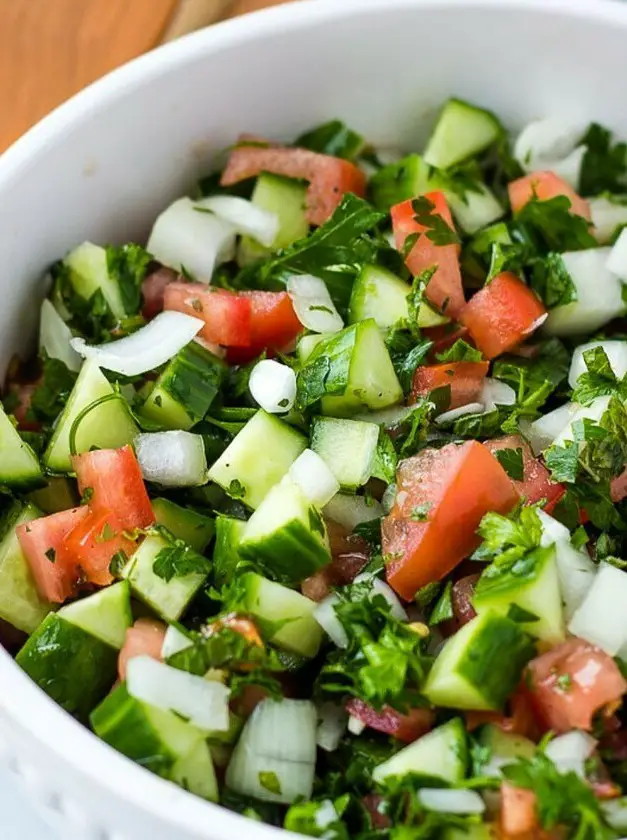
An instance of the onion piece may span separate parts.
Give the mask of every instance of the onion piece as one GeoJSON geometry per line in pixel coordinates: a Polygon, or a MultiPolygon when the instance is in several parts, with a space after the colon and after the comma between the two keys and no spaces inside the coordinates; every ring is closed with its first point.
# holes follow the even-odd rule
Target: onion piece
{"type": "Polygon", "coordinates": [[[220,683],[208,681],[201,677],[172,667],[147,656],[138,656],[129,660],[127,667],[126,685],[129,694],[139,700],[162,709],[170,710],[185,717],[193,724],[208,732],[226,732],[229,728],[230,720],[228,703],[231,690],[220,683]]]}
{"type": "Polygon", "coordinates": [[[348,719],[348,714],[342,706],[329,702],[325,702],[318,709],[318,724],[316,738],[317,746],[327,752],[332,752],[337,749],[346,730],[348,719]]]}
{"type": "MultiPolygon", "coordinates": [[[[553,442],[554,445],[564,446],[566,441],[574,441],[575,435],[573,428],[574,424],[581,420],[588,419],[598,423],[602,418],[608,408],[611,398],[608,394],[594,399],[588,406],[583,406],[577,405],[576,411],[572,415],[568,424],[558,435],[553,442]]],[[[581,444],[581,449],[585,448],[585,442],[581,444]]]]}
{"type": "Polygon", "coordinates": [[[580,145],[573,150],[568,156],[558,161],[549,162],[543,168],[553,172],[565,181],[576,191],[579,189],[583,161],[587,150],[586,146],[580,145]]]}
{"type": "Polygon", "coordinates": [[[599,244],[605,244],[611,241],[617,229],[627,224],[627,199],[623,196],[610,198],[603,196],[589,199],[592,221],[594,228],[593,232],[599,244]]]}
{"type": "Polygon", "coordinates": [[[249,389],[254,399],[266,412],[276,414],[286,413],[293,407],[297,392],[296,376],[293,369],[287,365],[278,362],[272,359],[263,359],[256,364],[251,373],[249,380],[249,389]]]}
{"type": "Polygon", "coordinates": [[[339,597],[335,594],[331,594],[322,600],[315,609],[313,613],[313,617],[322,628],[337,647],[344,649],[348,647],[348,637],[345,630],[338,617],[335,608],[340,601],[339,597]]]}
{"type": "Polygon", "coordinates": [[[352,715],[350,715],[348,720],[348,724],[347,728],[349,733],[356,736],[360,736],[366,728],[366,723],[359,718],[352,715]]]}
{"type": "Polygon", "coordinates": [[[257,205],[250,201],[240,197],[225,195],[209,196],[196,202],[196,207],[202,210],[208,210],[234,227],[239,234],[250,236],[262,245],[269,248],[273,245],[279,231],[280,223],[278,215],[257,205]]]}
{"type": "Polygon", "coordinates": [[[407,621],[408,617],[405,609],[396,595],[389,585],[374,575],[367,573],[362,573],[355,578],[354,583],[370,583],[371,589],[369,597],[372,598],[377,595],[382,596],[391,607],[391,615],[401,621],[407,621]]]}
{"type": "Polygon", "coordinates": [[[571,633],[599,647],[612,657],[627,643],[627,613],[624,608],[627,601],[627,573],[606,563],[602,563],[584,600],[575,613],[567,627],[571,633]]]}
{"type": "Polygon", "coordinates": [[[310,449],[305,449],[292,464],[288,472],[289,478],[298,486],[309,501],[317,507],[322,508],[339,492],[340,486],[336,478],[326,463],[317,453],[310,449]]]}
{"type": "Polygon", "coordinates": [[[550,117],[529,123],[520,133],[515,142],[513,152],[515,157],[527,173],[543,169],[551,169],[547,162],[556,163],[568,157],[574,151],[585,132],[585,127],[573,120],[560,117],[550,117]]]}
{"type": "Polygon", "coordinates": [[[80,370],[82,363],[82,358],[71,345],[73,335],[70,329],[49,300],[44,298],[41,309],[39,343],[39,348],[44,351],[49,358],[57,359],[63,362],[69,370],[76,372],[80,370]]]}
{"type": "Polygon", "coordinates": [[[507,406],[511,406],[516,404],[516,394],[513,388],[506,383],[494,378],[486,377],[483,384],[482,389],[478,398],[478,402],[482,403],[485,407],[486,412],[494,411],[498,405],[507,406]]]}
{"type": "Polygon", "coordinates": [[[627,230],[623,229],[617,239],[611,250],[606,262],[606,268],[615,275],[623,280],[627,280],[627,230]]]}
{"type": "Polygon", "coordinates": [[[338,813],[332,801],[327,799],[320,802],[314,818],[316,825],[319,829],[324,829],[326,828],[339,819],[338,813]]]}
{"type": "Polygon", "coordinates": [[[473,402],[444,412],[435,418],[435,423],[438,425],[447,425],[448,423],[452,423],[461,417],[468,415],[485,413],[485,407],[483,403],[477,402],[473,402]]]}
{"type": "Polygon", "coordinates": [[[357,525],[381,517],[384,513],[382,505],[376,499],[367,499],[362,496],[351,496],[337,493],[324,508],[324,512],[330,519],[347,528],[352,532],[357,525]]]}
{"type": "Polygon", "coordinates": [[[601,801],[599,804],[607,822],[613,829],[624,834],[627,830],[627,797],[624,796],[620,798],[606,801],[601,801]]]}
{"type": "Polygon", "coordinates": [[[144,479],[168,487],[186,487],[199,486],[207,483],[208,475],[206,456],[202,436],[184,431],[174,430],[161,432],[139,434],[134,441],[137,456],[144,479]]]}
{"type": "Polygon", "coordinates": [[[584,353],[589,350],[598,347],[604,350],[606,354],[612,370],[618,379],[622,379],[627,373],[627,341],[621,340],[606,340],[604,341],[593,341],[579,346],[574,350],[570,367],[568,381],[571,388],[575,388],[581,375],[587,372],[587,368],[584,358],[584,353]]]}
{"type": "Polygon", "coordinates": [[[418,791],[418,798],[422,805],[429,810],[454,814],[481,814],[486,810],[486,806],[481,796],[475,791],[460,789],[438,788],[423,788],[418,791]]]}
{"type": "Polygon", "coordinates": [[[138,375],[155,369],[167,362],[192,340],[204,326],[204,321],[181,312],[167,311],[158,314],[152,321],[137,331],[121,339],[105,344],[92,346],[88,345],[83,338],[73,338],[70,345],[78,354],[88,359],[94,359],[99,367],[128,376],[138,375]]]}
{"type": "Polygon", "coordinates": [[[161,263],[179,272],[184,269],[198,280],[209,283],[216,266],[233,258],[235,253],[236,233],[235,227],[212,213],[201,212],[195,208],[199,202],[194,202],[187,196],[172,203],[156,220],[147,244],[147,250],[161,263]]]}
{"type": "Polygon", "coordinates": [[[529,424],[527,431],[527,436],[533,451],[536,456],[551,445],[556,438],[568,427],[573,417],[580,408],[578,404],[570,402],[546,414],[529,424]]]}
{"type": "Polygon", "coordinates": [[[303,326],[315,333],[336,333],[344,327],[344,323],[334,304],[324,281],[312,275],[292,275],[287,282],[287,290],[293,305],[296,316],[303,326]]]}
{"type": "Polygon", "coordinates": [[[592,736],[580,730],[574,730],[549,741],[545,749],[546,756],[553,762],[560,773],[574,772],[582,778],[585,778],[585,762],[593,753],[598,743],[592,736]]]}
{"type": "Polygon", "coordinates": [[[165,660],[184,649],[193,646],[193,641],[175,625],[171,624],[167,628],[163,642],[161,652],[161,658],[165,660]]]}
{"type": "Polygon", "coordinates": [[[416,406],[399,405],[384,409],[373,411],[362,412],[354,415],[352,419],[359,420],[376,424],[381,425],[388,429],[393,428],[401,424],[412,412],[416,406]]]}

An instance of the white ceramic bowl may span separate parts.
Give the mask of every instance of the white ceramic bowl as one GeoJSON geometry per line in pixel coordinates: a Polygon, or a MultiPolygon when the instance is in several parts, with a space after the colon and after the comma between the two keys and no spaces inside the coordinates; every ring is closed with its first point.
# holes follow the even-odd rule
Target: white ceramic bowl
{"type": "MultiPolygon", "coordinates": [[[[434,108],[452,93],[491,107],[513,128],[534,117],[562,113],[609,123],[627,137],[624,95],[627,72],[627,5],[597,0],[318,0],[281,7],[203,31],[145,56],[98,82],[52,114],[0,158],[0,374],[13,351],[25,348],[32,337],[42,290],[38,277],[49,263],[86,237],[101,242],[141,238],[159,211],[207,169],[212,155],[245,130],[285,139],[318,122],[340,115],[374,142],[420,148],[434,108]]],[[[99,741],[47,698],[0,648],[0,758],[30,789],[31,800],[39,804],[63,836],[90,840],[230,840],[278,838],[278,832],[196,799],[129,762],[99,741]]]]}

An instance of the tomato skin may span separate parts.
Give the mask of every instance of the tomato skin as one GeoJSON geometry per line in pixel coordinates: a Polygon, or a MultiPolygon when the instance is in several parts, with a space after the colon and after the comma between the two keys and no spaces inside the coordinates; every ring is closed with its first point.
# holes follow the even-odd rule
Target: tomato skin
{"type": "Polygon", "coordinates": [[[232,151],[221,178],[221,185],[228,186],[259,175],[263,171],[287,177],[310,181],[306,199],[308,222],[319,226],[330,218],[347,192],[364,198],[366,189],[366,177],[358,167],[346,160],[304,149],[275,146],[262,147],[241,145],[232,151]]]}
{"type": "Polygon", "coordinates": [[[368,545],[365,540],[332,520],[326,522],[332,558],[331,563],[310,577],[302,581],[301,586],[302,594],[317,602],[321,601],[331,593],[333,587],[346,585],[352,583],[368,561],[371,553],[368,545]]]}
{"type": "Polygon", "coordinates": [[[627,690],[627,685],[613,659],[600,649],[578,638],[572,638],[533,660],[528,664],[529,697],[538,718],[549,728],[560,734],[576,728],[590,731],[593,716],[598,710],[620,699],[627,690]],[[565,679],[567,683],[566,687],[561,686],[565,679]]]}
{"type": "Polygon", "coordinates": [[[124,530],[111,511],[104,509],[90,511],[69,533],[60,546],[59,553],[63,561],[77,565],[88,582],[101,586],[106,586],[112,583],[114,578],[110,571],[111,560],[116,553],[123,552],[128,558],[136,550],[136,543],[125,537],[122,532],[124,530]]]}
{"type": "Polygon", "coordinates": [[[414,708],[403,714],[388,706],[384,707],[378,712],[368,704],[356,698],[351,698],[346,704],[346,709],[349,714],[357,718],[368,727],[377,731],[387,734],[404,743],[411,743],[432,729],[435,719],[435,714],[432,710],[425,708],[414,708]]]}
{"type": "Polygon", "coordinates": [[[520,497],[525,500],[525,504],[533,504],[543,499],[547,499],[544,508],[549,513],[565,494],[565,487],[561,484],[552,481],[548,470],[534,455],[528,443],[519,435],[510,435],[505,437],[486,441],[485,445],[493,454],[497,451],[507,449],[522,449],[523,463],[523,480],[511,479],[514,486],[520,497]]]}
{"type": "Polygon", "coordinates": [[[546,309],[538,297],[520,279],[510,272],[503,272],[475,294],[459,315],[460,320],[468,329],[476,345],[487,359],[492,359],[513,348],[534,332],[546,314],[546,309]]]}
{"type": "Polygon", "coordinates": [[[371,793],[363,797],[361,801],[365,809],[368,813],[371,821],[372,828],[384,830],[390,828],[392,824],[390,818],[379,810],[381,804],[384,800],[382,796],[378,794],[371,793]]]}
{"type": "Polygon", "coordinates": [[[148,274],[142,283],[141,290],[143,302],[142,309],[142,315],[146,320],[150,320],[162,311],[164,307],[164,301],[165,289],[170,283],[175,282],[179,275],[173,270],[165,266],[160,266],[148,274]]]}
{"type": "Polygon", "coordinates": [[[205,321],[205,325],[198,335],[209,343],[231,347],[251,347],[252,304],[249,298],[229,291],[193,283],[174,282],[166,286],[164,293],[164,309],[179,311],[205,321]]]}
{"type": "Polygon", "coordinates": [[[400,463],[397,473],[397,495],[393,510],[382,521],[382,545],[388,582],[400,596],[410,601],[417,590],[428,583],[442,579],[478,546],[477,527],[487,511],[507,513],[517,504],[518,496],[506,472],[485,446],[477,441],[468,441],[460,445],[449,444],[439,449],[427,449],[400,463]],[[416,521],[411,517],[415,507],[427,506],[426,521],[416,521]]]}
{"type": "Polygon", "coordinates": [[[118,659],[118,671],[120,680],[125,681],[128,662],[133,658],[139,656],[148,656],[158,661],[162,659],[161,653],[166,632],[166,625],[162,622],[147,618],[140,618],[127,630],[124,644],[120,651],[118,659]]]}
{"type": "Polygon", "coordinates": [[[40,595],[51,603],[62,603],[70,597],[76,594],[79,576],[78,566],[71,559],[64,557],[59,548],[69,532],[89,514],[87,507],[78,507],[33,520],[17,527],[16,534],[23,552],[27,560],[40,595]],[[45,555],[51,548],[55,553],[52,561],[45,555]]]}
{"type": "Polygon", "coordinates": [[[614,503],[621,501],[627,496],[627,468],[622,473],[611,481],[610,490],[611,498],[614,503]]]}
{"type": "Polygon", "coordinates": [[[508,192],[513,214],[520,212],[527,203],[536,195],[539,201],[545,201],[561,195],[567,196],[571,203],[571,213],[591,220],[590,204],[578,195],[568,183],[551,171],[537,171],[509,183],[508,192]]]}
{"type": "Polygon", "coordinates": [[[425,337],[432,341],[434,345],[430,348],[428,359],[434,363],[438,362],[437,355],[442,353],[454,345],[458,339],[464,339],[467,343],[472,344],[472,340],[469,335],[466,327],[461,324],[450,323],[439,326],[426,328],[422,329],[425,337]]]}
{"type": "MultiPolygon", "coordinates": [[[[405,263],[414,276],[418,276],[425,270],[437,265],[437,269],[426,288],[425,295],[429,301],[446,314],[455,318],[462,309],[465,303],[459,259],[460,246],[456,244],[438,245],[431,241],[425,232],[427,228],[416,221],[412,201],[411,199],[391,207],[391,217],[397,250],[402,251],[408,237],[413,234],[420,234],[415,244],[405,259],[405,263]]],[[[441,216],[451,229],[455,230],[451,213],[444,195],[438,191],[424,194],[434,205],[433,214],[441,216]]]]}
{"type": "Polygon", "coordinates": [[[72,466],[76,473],[79,489],[82,495],[89,487],[92,491],[89,501],[90,509],[97,511],[102,509],[112,512],[120,529],[129,531],[145,528],[155,523],[155,518],[138,461],[131,446],[127,445],[119,449],[101,450],[91,451],[72,457],[72,466]]]}
{"type": "Polygon", "coordinates": [[[246,291],[239,294],[251,301],[251,346],[246,348],[231,348],[226,357],[231,364],[241,364],[250,361],[258,356],[266,349],[270,355],[285,348],[304,330],[296,315],[290,298],[287,292],[246,291]]]}
{"type": "Polygon", "coordinates": [[[539,826],[536,811],[536,794],[531,790],[516,787],[510,783],[504,781],[501,786],[501,826],[504,837],[509,838],[519,838],[523,840],[527,837],[537,836],[539,826]]]}
{"type": "Polygon", "coordinates": [[[413,378],[410,404],[418,401],[419,398],[428,396],[430,392],[438,388],[450,386],[451,392],[451,400],[448,408],[452,409],[476,401],[482,389],[489,367],[489,362],[452,362],[433,365],[419,366],[416,370],[413,378]]]}

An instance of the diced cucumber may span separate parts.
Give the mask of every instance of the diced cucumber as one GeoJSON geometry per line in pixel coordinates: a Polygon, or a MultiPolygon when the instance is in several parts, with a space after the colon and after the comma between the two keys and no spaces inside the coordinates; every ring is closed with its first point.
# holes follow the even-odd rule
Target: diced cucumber
{"type": "Polygon", "coordinates": [[[559,579],[554,546],[538,548],[528,553],[509,569],[494,563],[487,567],[477,583],[473,599],[473,606],[478,614],[488,610],[514,617],[513,610],[518,608],[521,626],[532,636],[553,644],[564,640],[565,630],[559,579]],[[523,612],[532,614],[535,618],[528,621],[523,620],[523,612]]]}
{"type": "Polygon", "coordinates": [[[171,780],[184,789],[208,801],[219,802],[219,793],[213,760],[209,746],[205,741],[199,740],[187,755],[181,757],[172,765],[171,780]]]}
{"type": "Polygon", "coordinates": [[[325,332],[320,334],[314,334],[304,335],[298,342],[296,349],[296,354],[301,365],[305,363],[317,345],[329,338],[333,335],[325,332]]]}
{"type": "Polygon", "coordinates": [[[153,570],[154,563],[161,551],[172,549],[172,543],[162,534],[152,534],[147,536],[122,570],[121,576],[129,582],[133,595],[153,609],[156,613],[169,622],[178,620],[194,596],[206,580],[207,574],[195,572],[182,576],[174,576],[168,581],[158,576],[153,570]]]}
{"type": "Polygon", "coordinates": [[[204,739],[202,731],[172,712],[152,706],[129,695],[125,684],[121,683],[90,714],[91,727],[99,737],[119,752],[157,774],[169,778],[175,761],[189,755],[198,742],[204,739]]]}
{"type": "Polygon", "coordinates": [[[167,499],[157,498],[152,501],[152,507],[157,523],[162,525],[178,539],[182,540],[195,551],[203,553],[213,538],[215,531],[215,521],[210,517],[189,508],[182,507],[167,499]]]}
{"type": "Polygon", "coordinates": [[[180,351],[167,365],[159,377],[141,409],[142,414],[167,429],[177,429],[188,430],[203,418],[219,393],[227,368],[224,362],[196,341],[192,341],[180,351]]]}
{"type": "Polygon", "coordinates": [[[272,577],[282,582],[297,583],[310,576],[330,562],[331,558],[325,524],[317,510],[310,504],[296,485],[286,479],[272,489],[248,521],[240,545],[241,555],[260,565],[272,577]]]}
{"type": "Polygon", "coordinates": [[[501,835],[498,826],[494,823],[489,824],[485,823],[479,824],[471,824],[462,828],[447,828],[442,835],[442,840],[497,840],[501,835]]]}
{"type": "Polygon", "coordinates": [[[124,645],[127,629],[131,626],[133,619],[130,598],[130,587],[126,581],[122,581],[82,599],[61,608],[58,613],[59,617],[76,626],[105,643],[119,650],[124,645]]]}
{"type": "Polygon", "coordinates": [[[100,292],[114,317],[119,320],[124,318],[126,314],[119,287],[116,281],[110,277],[108,269],[106,250],[90,242],[86,241],[69,253],[64,260],[64,264],[68,267],[70,281],[77,294],[89,301],[95,293],[100,292]]]}
{"type": "Polygon", "coordinates": [[[277,583],[270,581],[255,573],[247,573],[240,580],[243,595],[238,607],[256,617],[269,622],[277,622],[280,628],[270,635],[269,641],[281,648],[308,658],[316,657],[322,640],[323,631],[313,615],[316,603],[298,592],[277,583]]]}
{"type": "Polygon", "coordinates": [[[419,328],[431,327],[438,326],[450,323],[451,319],[436,310],[423,300],[420,304],[418,310],[417,324],[419,328]]]}
{"type": "Polygon", "coordinates": [[[348,323],[356,323],[369,318],[373,318],[379,328],[384,329],[391,327],[400,320],[408,317],[408,305],[407,296],[411,291],[411,287],[391,272],[381,267],[372,265],[366,265],[362,269],[354,282],[348,313],[348,323]]]}
{"type": "Polygon", "coordinates": [[[518,683],[525,665],[535,654],[535,647],[532,641],[520,626],[508,618],[489,610],[471,620],[447,641],[437,657],[427,680],[423,693],[434,705],[452,708],[476,710],[499,710],[518,683]]]}
{"type": "Polygon", "coordinates": [[[361,421],[321,417],[317,417],[312,420],[311,431],[311,447],[327,464],[343,490],[354,491],[368,481],[372,474],[379,435],[379,427],[375,424],[361,421]]]}
{"type": "Polygon", "coordinates": [[[17,490],[27,490],[44,484],[45,482],[39,461],[34,451],[22,438],[0,404],[0,484],[17,490]]]}
{"type": "Polygon", "coordinates": [[[53,607],[40,596],[31,573],[28,563],[22,552],[15,530],[18,526],[41,516],[41,512],[33,505],[15,502],[4,515],[1,526],[0,559],[0,617],[19,629],[27,633],[33,632],[53,607]]]}
{"type": "Polygon", "coordinates": [[[383,167],[371,178],[370,187],[373,203],[378,209],[388,212],[393,205],[418,196],[434,188],[432,169],[419,154],[411,154],[398,161],[383,167]]]}
{"type": "Polygon", "coordinates": [[[473,234],[500,219],[505,213],[505,209],[490,189],[484,184],[477,184],[477,191],[468,189],[464,192],[463,197],[457,192],[452,189],[445,190],[446,196],[455,220],[466,234],[473,234]]]}
{"type": "Polygon", "coordinates": [[[299,181],[268,173],[262,173],[258,178],[251,197],[252,202],[259,207],[276,214],[279,219],[279,230],[271,248],[266,248],[250,237],[243,237],[239,246],[238,261],[241,266],[267,256],[269,252],[285,247],[306,236],[309,230],[309,225],[306,215],[306,199],[307,185],[299,181]]]}
{"type": "Polygon", "coordinates": [[[37,684],[44,691],[67,711],[73,714],[81,720],[86,720],[89,714],[112,686],[116,676],[118,652],[115,648],[55,613],[50,613],[28,640],[17,655],[16,662],[37,684]]]}
{"type": "Polygon", "coordinates": [[[49,477],[45,486],[29,493],[27,498],[42,511],[46,514],[51,514],[67,510],[78,505],[80,500],[78,494],[76,484],[73,480],[61,476],[57,477],[49,477]]]}
{"type": "Polygon", "coordinates": [[[240,500],[253,509],[258,507],[271,488],[279,482],[288,471],[290,466],[307,446],[307,442],[303,435],[287,424],[260,409],[236,436],[221,456],[209,470],[209,478],[218,484],[230,495],[240,500]]]}
{"type": "Polygon", "coordinates": [[[114,389],[94,361],[85,361],[67,402],[56,424],[53,435],[43,456],[43,465],[53,472],[69,472],[71,468],[70,435],[73,428],[75,433],[76,452],[80,453],[95,448],[119,448],[132,442],[138,433],[138,429],[130,414],[126,401],[122,398],[113,398],[114,389]],[[93,405],[90,411],[85,410],[93,405]],[[105,401],[104,397],[112,397],[105,401]]]}
{"type": "Polygon", "coordinates": [[[217,585],[222,585],[230,581],[234,575],[236,567],[241,561],[239,546],[246,527],[246,521],[220,515],[216,519],[216,536],[213,554],[214,574],[217,585]]]}
{"type": "Polygon", "coordinates": [[[375,781],[380,782],[391,776],[401,776],[411,773],[455,785],[465,777],[468,765],[468,752],[466,731],[461,718],[455,718],[434,729],[397,753],[383,763],[376,766],[372,774],[375,781]]]}
{"type": "Polygon", "coordinates": [[[604,245],[610,243],[618,231],[627,225],[627,197],[623,195],[614,195],[607,194],[589,199],[593,232],[599,244],[604,245]]]}
{"type": "Polygon", "coordinates": [[[446,169],[480,153],[497,140],[503,133],[503,128],[497,118],[490,112],[459,99],[451,98],[442,109],[423,156],[426,163],[437,168],[446,169]]]}
{"type": "Polygon", "coordinates": [[[480,746],[485,747],[486,759],[477,770],[479,775],[494,776],[500,776],[503,767],[516,762],[520,758],[530,758],[534,756],[537,748],[535,743],[526,737],[517,734],[506,732],[498,726],[491,724],[487,724],[482,728],[479,739],[480,746]]]}

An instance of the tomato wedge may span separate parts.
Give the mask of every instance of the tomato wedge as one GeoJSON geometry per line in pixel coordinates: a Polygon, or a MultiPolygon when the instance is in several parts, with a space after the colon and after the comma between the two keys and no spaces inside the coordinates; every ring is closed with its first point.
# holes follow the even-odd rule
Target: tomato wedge
{"type": "Polygon", "coordinates": [[[270,354],[285,349],[304,329],[296,315],[290,298],[287,292],[246,291],[240,293],[242,297],[249,299],[251,303],[251,346],[246,348],[231,348],[226,356],[230,363],[241,364],[256,358],[266,349],[270,354]]]}
{"type": "Polygon", "coordinates": [[[403,714],[388,706],[383,707],[382,711],[377,711],[365,702],[356,698],[351,698],[346,704],[346,710],[353,716],[357,718],[368,727],[377,731],[387,734],[404,743],[411,743],[432,729],[436,714],[431,710],[426,708],[414,708],[403,714]]]}
{"type": "Polygon", "coordinates": [[[566,196],[571,201],[571,212],[590,220],[591,216],[590,206],[588,202],[577,194],[568,183],[551,171],[539,171],[520,178],[509,183],[508,188],[510,202],[514,214],[518,213],[535,195],[540,202],[562,195],[566,196]]]}
{"type": "Polygon", "coordinates": [[[449,444],[439,449],[427,449],[400,463],[397,473],[397,497],[393,508],[382,524],[382,546],[387,569],[387,579],[392,588],[405,599],[411,600],[417,590],[428,583],[442,579],[478,546],[477,527],[486,512],[495,511],[503,514],[509,512],[518,501],[518,496],[506,472],[485,446],[477,441],[468,441],[460,445],[449,444]]]}
{"type": "Polygon", "coordinates": [[[127,445],[119,449],[101,450],[90,451],[73,457],[72,464],[77,476],[79,491],[83,494],[89,491],[89,505],[92,511],[106,510],[112,513],[120,529],[130,531],[147,527],[155,522],[155,517],[136,456],[131,446],[127,445]]]}
{"type": "Polygon", "coordinates": [[[549,472],[539,459],[535,458],[531,449],[527,442],[517,434],[486,441],[485,445],[493,454],[498,451],[509,449],[521,449],[523,461],[523,478],[519,480],[512,478],[512,482],[521,499],[524,499],[526,504],[534,504],[545,498],[544,509],[550,513],[565,494],[565,487],[561,484],[552,481],[549,472]]]}
{"type": "Polygon", "coordinates": [[[125,680],[127,666],[130,659],[140,656],[148,656],[156,660],[161,660],[161,653],[166,632],[166,625],[162,622],[147,618],[139,618],[131,627],[127,629],[124,644],[120,651],[118,659],[118,671],[120,680],[125,680]]]}
{"type": "Polygon", "coordinates": [[[489,362],[452,362],[434,365],[420,366],[415,370],[410,398],[410,403],[414,403],[421,397],[425,397],[437,388],[450,387],[451,391],[451,398],[448,408],[453,409],[467,404],[476,401],[482,389],[489,367],[489,362]]]}
{"type": "Polygon", "coordinates": [[[278,146],[240,145],[232,151],[221,179],[222,186],[230,186],[265,172],[292,178],[306,180],[310,183],[306,198],[308,222],[319,226],[329,219],[347,192],[362,197],[366,194],[366,177],[359,168],[347,160],[299,148],[291,148],[278,146]]]}
{"type": "Polygon", "coordinates": [[[520,840],[539,836],[539,827],[536,809],[536,794],[531,790],[516,787],[508,782],[503,782],[501,786],[501,826],[503,834],[506,838],[520,838],[520,840]]]}
{"type": "Polygon", "coordinates": [[[547,728],[562,733],[575,729],[591,730],[594,714],[604,707],[621,699],[627,691],[627,683],[612,658],[600,649],[579,638],[572,638],[531,661],[528,666],[529,698],[537,715],[547,728]]]}
{"type": "Polygon", "coordinates": [[[83,506],[60,512],[25,523],[17,527],[16,534],[23,552],[27,560],[40,595],[47,600],[54,603],[62,603],[70,597],[76,594],[79,576],[78,565],[61,553],[60,547],[68,533],[89,514],[88,508],[83,506]]]}
{"type": "Polygon", "coordinates": [[[72,563],[80,568],[81,574],[88,582],[101,586],[106,586],[113,582],[114,577],[110,570],[112,559],[120,552],[129,557],[136,549],[136,543],[123,535],[124,530],[111,511],[102,509],[96,511],[92,510],[73,528],[60,545],[58,555],[64,563],[72,563]]]}
{"type": "Polygon", "coordinates": [[[460,320],[468,329],[476,345],[487,359],[491,359],[512,349],[534,332],[546,317],[546,309],[534,292],[512,273],[504,272],[493,279],[490,283],[475,294],[459,315],[460,320]]]}
{"type": "Polygon", "coordinates": [[[209,343],[231,347],[250,347],[252,342],[252,306],[250,298],[229,291],[193,283],[174,282],[166,286],[164,292],[164,309],[183,312],[203,320],[205,325],[198,335],[209,343]]]}
{"type": "MultiPolygon", "coordinates": [[[[427,286],[425,292],[427,299],[445,314],[455,318],[465,304],[459,260],[460,246],[455,244],[438,245],[429,238],[429,228],[417,221],[412,199],[391,207],[391,215],[396,246],[398,250],[403,251],[407,238],[418,233],[418,238],[405,259],[405,263],[415,277],[427,269],[437,266],[437,269],[427,286]]],[[[434,205],[431,215],[441,217],[451,230],[455,230],[450,210],[443,193],[437,191],[424,194],[427,199],[434,205]]]]}

